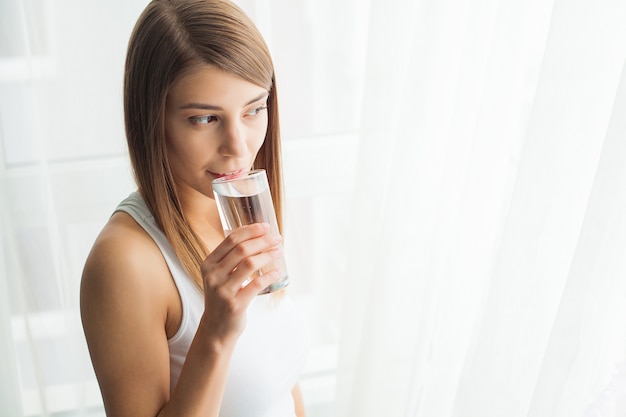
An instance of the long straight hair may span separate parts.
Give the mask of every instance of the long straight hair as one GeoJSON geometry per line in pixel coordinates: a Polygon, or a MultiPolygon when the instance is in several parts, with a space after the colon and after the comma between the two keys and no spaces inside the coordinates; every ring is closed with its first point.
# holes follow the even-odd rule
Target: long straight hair
{"type": "Polygon", "coordinates": [[[268,90],[268,126],[264,142],[257,155],[253,168],[266,170],[280,230],[282,230],[283,205],[282,196],[282,169],[277,94],[273,63],[267,47],[256,26],[242,10],[228,0],[153,0],[139,17],[130,38],[126,60],[124,82],[124,109],[126,134],[132,167],[138,188],[158,224],[162,229],[186,271],[202,287],[200,266],[209,251],[185,220],[167,154],[164,123],[166,98],[175,81],[198,66],[213,66],[268,90]]]}

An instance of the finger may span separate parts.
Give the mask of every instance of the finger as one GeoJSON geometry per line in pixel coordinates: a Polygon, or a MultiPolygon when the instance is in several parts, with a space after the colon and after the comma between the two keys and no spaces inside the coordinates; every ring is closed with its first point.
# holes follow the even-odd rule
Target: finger
{"type": "Polygon", "coordinates": [[[282,273],[279,269],[275,269],[258,277],[249,282],[247,285],[239,290],[239,295],[245,302],[249,302],[253,298],[257,296],[270,285],[280,278],[282,273]]]}
{"type": "Polygon", "coordinates": [[[265,235],[269,231],[270,227],[268,223],[254,223],[252,224],[240,227],[232,231],[211,253],[211,255],[215,262],[219,262],[239,244],[244,241],[265,235]]]}
{"type": "Polygon", "coordinates": [[[224,295],[231,295],[237,292],[245,281],[256,271],[274,261],[282,257],[282,247],[280,243],[280,237],[276,238],[269,235],[265,235],[260,237],[243,242],[238,245],[219,263],[214,263],[208,257],[203,264],[202,271],[205,287],[215,288],[224,287],[224,295]]]}
{"type": "Polygon", "coordinates": [[[258,267],[258,262],[256,262],[254,256],[257,255],[274,250],[279,249],[281,240],[280,236],[273,236],[269,234],[264,235],[241,242],[237,245],[221,259],[220,264],[228,274],[236,268],[240,268],[248,263],[254,262],[258,267]]]}
{"type": "Polygon", "coordinates": [[[216,271],[219,274],[230,273],[235,265],[220,265],[225,257],[239,244],[247,239],[253,238],[265,235],[269,229],[269,225],[262,223],[257,223],[241,227],[236,229],[228,236],[206,257],[201,266],[201,273],[204,277],[210,272],[212,276],[216,271]]]}
{"type": "Polygon", "coordinates": [[[283,254],[282,248],[280,245],[269,250],[243,259],[233,270],[228,278],[228,282],[224,284],[230,292],[238,292],[241,288],[250,278],[256,272],[262,269],[272,268],[276,261],[282,258],[283,254]]]}

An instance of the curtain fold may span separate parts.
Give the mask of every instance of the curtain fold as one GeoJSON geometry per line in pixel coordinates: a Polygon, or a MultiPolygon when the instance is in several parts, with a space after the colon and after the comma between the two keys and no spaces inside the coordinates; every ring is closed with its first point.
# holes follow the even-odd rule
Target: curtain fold
{"type": "MultiPolygon", "coordinates": [[[[605,363],[606,357],[612,345],[624,348],[623,339],[626,333],[621,327],[626,310],[624,306],[626,290],[626,210],[626,117],[626,66],[623,67],[609,125],[598,164],[576,247],[541,366],[533,396],[529,416],[549,415],[560,416],[578,415],[586,407],[591,410],[600,406],[590,402],[589,392],[606,376],[606,371],[615,372],[618,364],[605,363]]],[[[626,358],[624,350],[619,360],[626,358]]]]}
{"type": "MultiPolygon", "coordinates": [[[[13,341],[10,316],[11,318],[11,314],[9,300],[9,279],[11,278],[4,273],[0,273],[0,369],[3,369],[0,379],[0,415],[5,416],[22,416],[22,410],[21,398],[19,386],[14,382],[18,381],[18,373],[15,348],[13,341]]],[[[4,184],[0,181],[0,195],[2,198],[0,201],[0,225],[2,225],[0,236],[0,271],[7,271],[6,264],[7,260],[6,253],[8,252],[5,247],[9,222],[4,192],[4,184]]],[[[0,149],[0,157],[3,152],[0,149]]]]}
{"type": "Polygon", "coordinates": [[[605,383],[607,366],[615,357],[609,346],[617,325],[624,323],[618,313],[624,252],[623,212],[618,211],[626,189],[620,164],[621,112],[622,89],[617,89],[626,55],[625,6],[619,2],[563,1],[548,2],[490,1],[390,2],[372,1],[366,82],[349,258],[344,297],[335,416],[581,416],[605,383]]]}

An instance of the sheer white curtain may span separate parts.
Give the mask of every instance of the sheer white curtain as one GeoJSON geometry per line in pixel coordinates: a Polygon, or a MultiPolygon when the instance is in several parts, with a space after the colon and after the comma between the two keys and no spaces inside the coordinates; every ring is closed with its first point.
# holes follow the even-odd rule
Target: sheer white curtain
{"type": "Polygon", "coordinates": [[[96,234],[111,213],[111,204],[133,189],[125,151],[121,107],[121,83],[124,52],[131,26],[145,2],[115,2],[114,6],[95,2],[30,0],[2,0],[0,4],[0,302],[0,355],[2,359],[0,410],[2,416],[88,415],[101,413],[101,400],[86,349],[78,312],[78,288],[83,262],[96,234]]]}
{"type": "MultiPolygon", "coordinates": [[[[259,25],[275,58],[280,84],[287,200],[286,247],[294,299],[308,318],[313,344],[302,384],[309,417],[426,416],[617,416],[626,387],[626,152],[626,4],[617,0],[370,0],[237,0],[259,25]]],[[[90,245],[116,204],[134,188],[126,155],[121,108],[121,80],[125,48],[133,23],[148,0],[97,2],[74,0],[1,0],[0,5],[0,371],[0,416],[102,416],[101,400],[85,346],[77,308],[80,273],[90,245]]]]}
{"type": "Polygon", "coordinates": [[[626,4],[619,1],[372,1],[366,82],[348,267],[345,279],[335,416],[543,416],[624,415],[611,407],[626,393],[619,363],[625,358],[626,220],[626,25],[626,4]]]}

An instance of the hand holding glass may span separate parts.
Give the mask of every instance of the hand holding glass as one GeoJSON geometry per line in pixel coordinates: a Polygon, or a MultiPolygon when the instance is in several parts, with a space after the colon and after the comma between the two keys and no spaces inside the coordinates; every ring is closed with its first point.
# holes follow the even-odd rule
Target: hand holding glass
{"type": "MultiPolygon", "coordinates": [[[[213,180],[212,185],[222,225],[226,236],[236,228],[254,223],[268,223],[270,227],[269,233],[275,236],[279,236],[278,226],[265,170],[253,170],[233,177],[223,177],[213,180]]],[[[283,288],[288,285],[289,281],[284,256],[257,271],[251,276],[250,280],[277,269],[281,273],[279,278],[259,294],[264,294],[274,292],[283,288]]]]}

